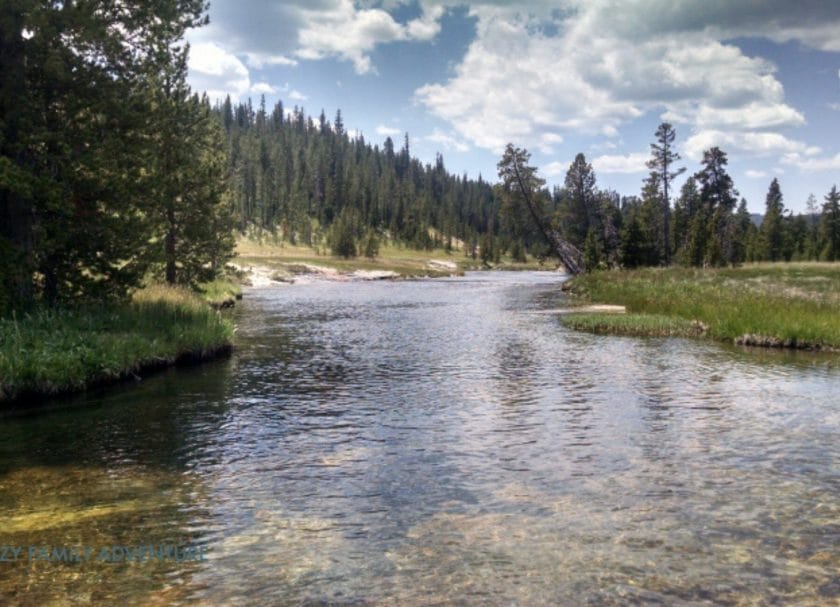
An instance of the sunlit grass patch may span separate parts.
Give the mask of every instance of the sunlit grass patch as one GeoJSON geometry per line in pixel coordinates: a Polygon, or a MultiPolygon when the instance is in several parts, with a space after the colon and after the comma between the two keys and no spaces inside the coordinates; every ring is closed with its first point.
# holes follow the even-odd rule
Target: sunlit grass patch
{"type": "Polygon", "coordinates": [[[221,278],[213,281],[199,284],[198,288],[202,298],[214,308],[223,308],[233,306],[236,300],[241,298],[242,294],[242,290],[240,285],[228,279],[221,278]]]}
{"type": "Polygon", "coordinates": [[[661,315],[635,314],[608,314],[577,313],[560,316],[563,324],[574,329],[599,334],[626,335],[656,337],[696,337],[705,333],[705,327],[700,323],[678,318],[661,315]]]}
{"type": "MultiPolygon", "coordinates": [[[[630,271],[599,272],[577,277],[569,283],[568,290],[584,302],[626,305],[629,315],[649,315],[665,317],[687,322],[698,321],[709,328],[705,334],[720,340],[737,341],[745,336],[763,336],[754,343],[778,344],[818,349],[840,347],[840,264],[799,263],[781,264],[753,264],[739,268],[712,269],[676,268],[653,268],[630,271]]],[[[618,323],[629,331],[631,326],[620,320],[610,321],[618,323]]],[[[647,334],[644,325],[639,322],[640,334],[647,334]]]]}
{"type": "Polygon", "coordinates": [[[0,319],[0,402],[22,397],[42,397],[81,390],[89,386],[130,377],[152,368],[170,365],[181,360],[207,358],[229,349],[233,331],[232,323],[187,289],[162,286],[153,286],[138,292],[129,304],[69,310],[38,309],[23,316],[0,319]]]}

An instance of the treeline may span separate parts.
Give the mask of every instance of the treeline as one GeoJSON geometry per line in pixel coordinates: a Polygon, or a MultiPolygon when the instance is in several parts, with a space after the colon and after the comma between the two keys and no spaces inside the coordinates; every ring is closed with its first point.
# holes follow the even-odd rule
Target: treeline
{"type": "Polygon", "coordinates": [[[263,97],[255,110],[251,101],[235,104],[228,98],[214,110],[226,136],[232,180],[230,189],[240,231],[267,233],[290,242],[331,249],[336,253],[350,256],[363,251],[371,240],[387,239],[416,248],[453,247],[453,241],[477,242],[478,236],[494,229],[499,206],[491,185],[479,178],[475,180],[448,173],[440,154],[433,165],[424,164],[411,156],[408,134],[398,150],[389,136],[381,147],[367,143],[362,135],[351,136],[345,129],[340,109],[331,124],[322,111],[317,121],[296,106],[289,112],[280,100],[268,111],[263,97]]]}
{"type": "Polygon", "coordinates": [[[18,0],[0,3],[0,277],[0,311],[30,308],[34,302],[57,304],[118,298],[147,279],[158,277],[172,283],[191,283],[210,278],[232,254],[234,218],[227,183],[228,162],[222,133],[208,103],[192,93],[186,83],[188,49],[181,41],[186,30],[206,23],[204,0],[128,0],[121,2],[48,2],[18,0]]]}
{"type": "MultiPolygon", "coordinates": [[[[840,195],[835,185],[825,197],[821,212],[814,197],[809,197],[807,214],[794,215],[785,210],[782,193],[777,178],[769,186],[763,219],[759,226],[754,223],[727,170],[728,156],[716,146],[705,152],[700,169],[685,181],[677,196],[673,196],[672,181],[686,170],[678,166],[680,158],[673,148],[675,133],[670,124],[662,123],[656,133],[656,141],[651,146],[650,172],[639,196],[621,196],[611,191],[598,189],[594,171],[582,153],[578,155],[568,170],[563,187],[555,187],[550,195],[544,191],[544,181],[534,176],[535,168],[527,166],[528,153],[509,145],[500,166],[500,176],[509,171],[511,159],[519,159],[518,173],[527,177],[526,189],[539,194],[537,215],[547,219],[563,238],[581,251],[586,269],[667,265],[674,263],[690,266],[720,266],[760,261],[840,260],[840,195]]],[[[502,223],[518,234],[532,234],[538,221],[531,221],[518,188],[512,188],[508,179],[498,190],[502,198],[502,223]]]]}
{"type": "MultiPolygon", "coordinates": [[[[551,252],[529,210],[511,199],[508,187],[449,174],[439,154],[433,166],[411,157],[408,134],[398,150],[389,136],[381,148],[345,131],[340,109],[331,124],[322,112],[316,120],[296,106],[289,112],[280,100],[268,111],[263,97],[255,110],[251,101],[234,104],[228,98],[213,109],[226,134],[231,180],[230,190],[240,231],[268,233],[292,243],[301,243],[341,255],[374,254],[383,238],[416,248],[452,247],[455,242],[469,255],[487,262],[498,261],[502,253],[524,262],[526,253],[543,259],[551,252]]],[[[530,173],[530,187],[538,195],[539,211],[565,239],[583,251],[586,268],[680,265],[716,266],[754,261],[839,259],[836,191],[827,195],[822,214],[812,198],[807,215],[786,213],[778,182],[774,180],[768,193],[765,219],[759,228],[754,222],[727,171],[727,155],[717,147],[706,151],[700,169],[687,179],[678,193],[673,191],[673,181],[686,170],[674,148],[675,130],[666,122],[658,128],[651,148],[650,171],[639,196],[625,196],[597,187],[595,173],[583,154],[579,154],[568,170],[563,187],[547,190],[544,181],[530,173]]]]}
{"type": "Polygon", "coordinates": [[[347,132],[339,110],[332,122],[308,117],[302,109],[226,101],[213,107],[187,87],[185,30],[206,23],[203,0],[141,0],[46,3],[35,0],[16,0],[0,4],[0,313],[42,302],[51,304],[119,298],[138,285],[156,280],[193,285],[213,278],[233,254],[235,232],[267,234],[344,255],[376,255],[381,239],[417,248],[458,248],[489,263],[507,254],[517,260],[550,254],[545,226],[582,251],[586,268],[679,264],[714,266],[761,260],[840,259],[840,193],[833,187],[821,208],[811,199],[808,216],[787,214],[777,180],[770,184],[762,227],[755,226],[727,171],[727,155],[717,147],[707,151],[699,169],[675,196],[672,181],[683,172],[671,125],[662,124],[651,147],[650,172],[639,196],[626,197],[597,187],[594,171],[581,153],[570,166],[563,187],[547,190],[521,149],[500,162],[501,185],[448,173],[439,154],[432,165],[411,157],[408,134],[398,150],[389,137],[381,148],[347,132]],[[522,205],[520,185],[536,195],[531,209],[522,205]],[[526,183],[513,186],[510,176],[522,174],[526,183]]]}

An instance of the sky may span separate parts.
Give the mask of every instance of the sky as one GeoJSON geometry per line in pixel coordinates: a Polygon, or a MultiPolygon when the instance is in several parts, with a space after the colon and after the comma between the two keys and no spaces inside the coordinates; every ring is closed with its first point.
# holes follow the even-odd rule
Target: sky
{"type": "Polygon", "coordinates": [[[280,99],[288,111],[297,105],[316,118],[323,109],[331,122],[340,108],[345,128],[380,146],[389,135],[400,148],[407,132],[412,155],[431,163],[440,152],[449,171],[496,182],[496,166],[507,143],[526,148],[547,185],[561,185],[572,159],[581,152],[594,167],[599,187],[628,195],[639,195],[656,129],[661,122],[671,122],[677,134],[676,145],[686,172],[675,185],[699,169],[703,151],[717,145],[728,154],[730,173],[752,212],[762,212],[770,180],[778,177],[787,209],[802,213],[812,192],[819,202],[840,177],[840,6],[836,0],[537,0],[527,2],[488,0],[466,4],[444,0],[248,0],[211,0],[208,25],[190,32],[189,82],[195,91],[206,91],[211,99],[253,100],[255,107],[263,94],[270,109],[280,99]]]}

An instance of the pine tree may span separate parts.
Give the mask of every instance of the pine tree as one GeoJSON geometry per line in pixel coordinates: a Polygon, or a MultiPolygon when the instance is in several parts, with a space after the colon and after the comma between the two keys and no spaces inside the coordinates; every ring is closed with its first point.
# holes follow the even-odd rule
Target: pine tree
{"type": "Polygon", "coordinates": [[[600,268],[602,261],[602,254],[599,240],[596,234],[595,228],[590,228],[585,241],[583,254],[584,260],[584,267],[587,272],[591,272],[600,268]]]}
{"type": "Polygon", "coordinates": [[[700,206],[700,198],[696,180],[690,176],[682,186],[680,196],[674,205],[673,220],[673,248],[680,263],[686,264],[686,250],[688,243],[688,238],[693,218],[700,206]]]}
{"type": "Polygon", "coordinates": [[[823,243],[823,248],[821,254],[821,258],[825,261],[840,261],[840,192],[838,192],[837,186],[833,186],[829,193],[825,197],[821,219],[821,228],[823,243]]]}
{"type": "Polygon", "coordinates": [[[150,230],[144,203],[145,146],[148,139],[149,79],[171,59],[175,44],[188,28],[203,24],[201,0],[129,0],[119,3],[43,3],[30,0],[13,0],[0,4],[0,104],[2,111],[0,150],[0,251],[13,267],[0,267],[4,284],[10,284],[14,303],[29,306],[37,294],[50,303],[79,298],[103,298],[122,295],[143,276],[142,245],[150,230]]]}
{"type": "Polygon", "coordinates": [[[784,258],[784,233],[783,216],[784,206],[782,202],[782,196],[778,180],[774,178],[770,185],[766,198],[766,209],[760,231],[764,248],[763,256],[764,260],[775,262],[784,258]]]}
{"type": "Polygon", "coordinates": [[[368,229],[364,239],[364,256],[369,259],[373,259],[378,256],[380,244],[374,229],[368,229]]]}
{"type": "Polygon", "coordinates": [[[494,259],[495,258],[494,245],[491,235],[488,233],[484,233],[481,237],[479,242],[480,258],[482,262],[485,266],[489,266],[494,259]]]}
{"type": "Polygon", "coordinates": [[[740,264],[747,261],[749,246],[756,230],[747,207],[747,203],[746,199],[742,198],[735,216],[734,223],[735,234],[733,240],[733,257],[732,262],[735,264],[740,264]]]}
{"type": "Polygon", "coordinates": [[[333,255],[347,258],[351,258],[357,256],[356,239],[357,224],[355,215],[351,209],[347,208],[341,212],[331,227],[329,237],[329,245],[333,255]]]}
{"type": "Polygon", "coordinates": [[[671,236],[670,231],[671,219],[670,196],[670,185],[673,180],[685,171],[685,167],[672,170],[674,163],[680,160],[680,156],[673,148],[673,143],[675,139],[675,131],[669,123],[661,123],[655,134],[657,142],[650,145],[652,157],[647,163],[647,167],[651,169],[650,179],[655,186],[657,191],[661,194],[661,205],[662,247],[663,261],[667,266],[671,261],[671,236]]]}
{"type": "Polygon", "coordinates": [[[591,165],[586,160],[585,155],[581,153],[577,155],[566,174],[565,181],[565,196],[561,212],[563,231],[564,236],[575,246],[582,247],[591,228],[599,229],[596,198],[596,177],[591,165]]]}
{"type": "MultiPolygon", "coordinates": [[[[190,284],[213,278],[215,274],[232,255],[234,244],[232,234],[234,220],[227,190],[227,160],[218,123],[212,117],[208,101],[192,94],[186,82],[188,47],[184,47],[160,75],[160,86],[155,90],[154,119],[158,128],[158,136],[154,140],[152,167],[148,180],[151,203],[150,214],[156,218],[156,242],[163,242],[163,248],[152,252],[153,259],[162,261],[166,282],[190,284]]],[[[260,115],[265,113],[261,104],[260,115]]]]}
{"type": "Polygon", "coordinates": [[[641,203],[638,210],[637,218],[643,237],[643,249],[645,256],[642,265],[653,266],[660,265],[665,259],[665,248],[663,222],[662,203],[662,195],[658,186],[659,178],[653,171],[643,186],[641,203]]]}
{"type": "Polygon", "coordinates": [[[704,231],[709,242],[700,244],[697,240],[692,244],[693,254],[700,248],[706,250],[702,264],[716,266],[724,265],[733,262],[732,238],[734,233],[732,215],[737,199],[737,192],[734,188],[732,180],[726,171],[728,162],[726,154],[716,146],[704,152],[703,167],[694,177],[700,185],[700,197],[703,214],[708,222],[706,229],[692,228],[692,238],[699,239],[704,231]]]}
{"type": "Polygon", "coordinates": [[[634,268],[644,265],[647,256],[644,243],[644,235],[638,220],[636,210],[631,210],[622,227],[620,238],[621,244],[620,262],[622,267],[627,268],[634,268]]]}
{"type": "MultiPolygon", "coordinates": [[[[502,206],[509,208],[509,212],[528,216],[543,238],[543,242],[565,267],[568,272],[576,274],[583,270],[583,262],[581,253],[577,246],[565,239],[551,226],[546,208],[547,202],[550,198],[547,191],[543,190],[544,181],[536,176],[536,168],[528,165],[530,155],[527,151],[508,144],[502,159],[497,165],[502,182],[496,189],[497,194],[503,201],[502,206]]],[[[585,165],[585,159],[579,155],[585,165]]],[[[594,185],[594,174],[592,178],[594,185]]]]}
{"type": "Polygon", "coordinates": [[[525,263],[527,260],[523,244],[521,240],[517,239],[511,244],[510,254],[513,261],[519,263],[525,263]]]}
{"type": "Polygon", "coordinates": [[[805,204],[808,224],[808,236],[806,248],[806,253],[807,259],[818,259],[819,255],[819,219],[818,221],[819,207],[815,194],[811,193],[808,197],[805,204]]]}

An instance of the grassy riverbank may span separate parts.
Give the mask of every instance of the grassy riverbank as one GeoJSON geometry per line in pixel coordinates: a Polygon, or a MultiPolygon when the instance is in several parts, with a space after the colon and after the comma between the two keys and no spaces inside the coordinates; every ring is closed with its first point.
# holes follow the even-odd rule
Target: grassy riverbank
{"type": "Polygon", "coordinates": [[[780,263],[776,264],[752,264],[737,268],[714,269],[652,268],[631,271],[598,272],[573,278],[566,286],[579,302],[625,305],[628,315],[572,314],[563,317],[563,322],[575,328],[603,333],[634,335],[705,335],[711,338],[749,345],[814,349],[840,349],[840,263],[780,263]]]}
{"type": "Polygon", "coordinates": [[[421,250],[407,248],[390,244],[382,244],[376,257],[372,259],[361,256],[349,259],[323,254],[318,250],[306,246],[292,245],[281,241],[275,242],[269,238],[259,241],[252,238],[240,237],[237,242],[237,253],[236,264],[245,269],[256,267],[268,268],[275,275],[277,280],[289,280],[296,274],[309,272],[313,266],[342,274],[349,274],[357,271],[378,272],[392,272],[400,278],[437,277],[462,274],[468,270],[492,269],[515,270],[552,270],[557,266],[548,261],[543,265],[531,258],[525,263],[514,262],[505,255],[499,264],[484,266],[481,261],[467,257],[458,249],[448,252],[443,249],[421,250]]]}
{"type": "Polygon", "coordinates": [[[23,398],[32,399],[79,391],[92,386],[109,383],[174,364],[212,358],[230,352],[233,326],[196,294],[180,288],[154,286],[138,292],[130,303],[120,306],[73,310],[39,310],[21,317],[0,319],[0,403],[23,398]]]}
{"type": "Polygon", "coordinates": [[[212,307],[218,309],[231,307],[235,305],[235,301],[242,298],[242,289],[240,285],[227,278],[221,278],[210,282],[202,283],[198,286],[201,297],[212,307]]]}

